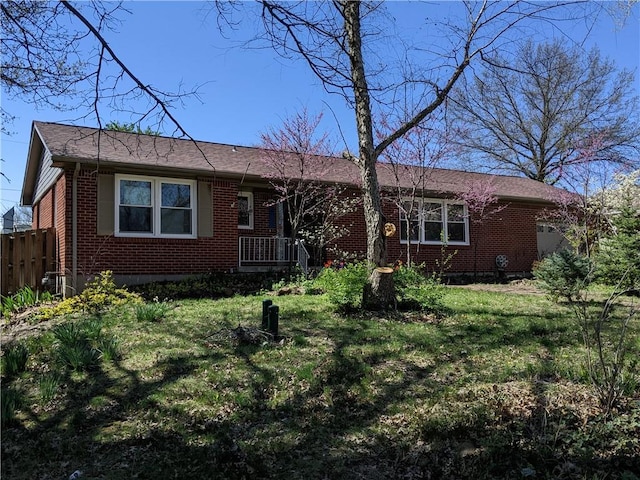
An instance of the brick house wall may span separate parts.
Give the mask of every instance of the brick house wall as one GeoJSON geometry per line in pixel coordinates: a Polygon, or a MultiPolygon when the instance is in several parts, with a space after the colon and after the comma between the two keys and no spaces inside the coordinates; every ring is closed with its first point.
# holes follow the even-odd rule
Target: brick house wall
{"type": "MultiPolygon", "coordinates": [[[[387,222],[395,223],[397,230],[396,235],[387,238],[387,261],[391,264],[399,260],[403,262],[407,261],[407,249],[410,249],[411,261],[417,264],[424,263],[428,271],[439,271],[438,262],[442,263],[442,257],[453,254],[446,273],[456,274],[463,273],[496,274],[496,255],[506,255],[508,260],[507,273],[529,273],[538,257],[536,223],[542,207],[538,205],[512,202],[507,202],[505,208],[493,217],[481,224],[469,222],[470,245],[450,245],[443,249],[441,245],[409,244],[400,241],[400,217],[398,209],[389,202],[384,202],[383,211],[387,222]]],[[[342,223],[349,228],[350,234],[331,245],[327,252],[327,258],[334,260],[341,256],[335,254],[334,250],[345,252],[347,257],[366,258],[366,233],[362,208],[343,218],[342,223]]]]}
{"type": "MultiPolygon", "coordinates": [[[[77,262],[79,283],[90,276],[107,269],[129,284],[161,278],[175,278],[214,271],[232,271],[238,268],[238,236],[261,236],[272,237],[277,235],[270,190],[253,187],[254,229],[238,229],[237,197],[239,190],[239,180],[214,178],[197,178],[211,187],[212,196],[213,236],[190,239],[117,237],[98,234],[98,183],[95,168],[79,170],[77,178],[78,198],[78,239],[77,262]]],[[[496,273],[495,255],[506,255],[509,261],[507,273],[530,272],[537,255],[536,219],[542,207],[531,204],[509,202],[508,207],[482,225],[470,223],[470,246],[447,246],[446,253],[456,252],[452,259],[448,273],[471,273],[476,268],[479,273],[496,273]],[[474,240],[478,239],[476,255],[474,240]]],[[[69,283],[72,266],[72,209],[73,169],[68,169],[34,207],[34,228],[56,227],[60,270],[66,273],[69,283]]],[[[399,228],[396,235],[387,239],[387,257],[389,264],[399,260],[406,261],[407,248],[411,249],[412,262],[426,264],[428,270],[439,271],[437,260],[441,259],[442,251],[439,245],[410,244],[400,243],[399,228]]],[[[361,259],[366,257],[366,234],[362,206],[352,213],[342,218],[342,223],[349,228],[350,234],[338,240],[332,247],[361,259]]],[[[384,210],[386,220],[399,226],[399,212],[391,203],[385,203],[384,210]]],[[[327,249],[327,258],[335,259],[338,255],[327,249]]]]}
{"type": "Polygon", "coordinates": [[[78,269],[80,274],[88,275],[108,269],[113,271],[115,275],[132,277],[152,275],[175,276],[233,269],[237,266],[238,248],[237,211],[235,205],[238,190],[236,182],[208,179],[212,189],[213,205],[213,236],[188,239],[116,237],[112,235],[97,235],[97,184],[94,170],[81,170],[78,180],[78,236],[80,240],[78,247],[78,269]]]}

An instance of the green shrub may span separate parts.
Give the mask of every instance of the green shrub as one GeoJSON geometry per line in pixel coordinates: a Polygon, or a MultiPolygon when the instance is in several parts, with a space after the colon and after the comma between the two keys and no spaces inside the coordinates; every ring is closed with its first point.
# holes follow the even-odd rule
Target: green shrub
{"type": "Polygon", "coordinates": [[[620,213],[612,219],[616,229],[616,233],[599,241],[598,251],[595,257],[597,279],[603,283],[615,286],[619,284],[619,288],[627,290],[640,289],[640,216],[634,208],[626,207],[621,209],[620,213]]]}
{"type": "Polygon", "coordinates": [[[138,303],[143,301],[138,294],[130,292],[126,289],[117,287],[113,279],[113,275],[111,271],[104,271],[99,274],[91,281],[87,283],[84,290],[78,295],[66,299],[54,306],[41,309],[38,316],[39,319],[49,319],[57,316],[77,314],[78,313],[99,313],[113,307],[123,305],[129,303],[138,303]]]}
{"type": "Polygon", "coordinates": [[[398,303],[398,308],[403,309],[415,309],[433,311],[438,311],[442,310],[442,299],[445,293],[445,289],[436,276],[426,276],[423,272],[423,266],[407,266],[401,265],[395,268],[394,279],[396,292],[398,303]]]}
{"type": "Polygon", "coordinates": [[[4,349],[4,354],[1,362],[2,370],[2,374],[8,377],[12,377],[25,371],[29,355],[29,348],[24,344],[20,342],[11,345],[4,349]]]}
{"type": "Polygon", "coordinates": [[[364,286],[368,278],[368,272],[366,263],[362,262],[357,263],[341,264],[340,268],[335,268],[332,266],[324,268],[316,279],[314,284],[327,294],[329,298],[338,310],[345,311],[355,310],[361,308],[362,299],[364,286]]]}
{"type": "Polygon", "coordinates": [[[593,269],[591,261],[587,258],[580,255],[571,250],[566,249],[555,253],[546,258],[537,264],[534,269],[534,275],[540,286],[548,295],[555,299],[561,298],[572,300],[583,289],[588,286],[591,281],[591,274],[593,269]]]}
{"type": "MultiPolygon", "coordinates": [[[[325,267],[315,281],[314,286],[325,292],[340,311],[353,311],[361,308],[363,290],[369,275],[366,263],[361,262],[357,263],[340,263],[336,269],[335,264],[325,267]]],[[[400,266],[395,268],[394,277],[394,285],[398,302],[398,308],[437,311],[442,309],[442,299],[446,290],[435,276],[424,276],[421,266],[413,267],[400,266]]]]}

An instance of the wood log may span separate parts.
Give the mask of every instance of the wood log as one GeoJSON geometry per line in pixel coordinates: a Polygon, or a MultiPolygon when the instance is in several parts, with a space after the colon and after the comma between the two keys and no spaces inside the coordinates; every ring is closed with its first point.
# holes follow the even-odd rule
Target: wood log
{"type": "Polygon", "coordinates": [[[395,290],[393,278],[393,268],[389,267],[377,267],[372,272],[369,279],[369,282],[365,285],[363,293],[363,308],[369,310],[386,310],[392,308],[396,309],[396,303],[395,290]]]}

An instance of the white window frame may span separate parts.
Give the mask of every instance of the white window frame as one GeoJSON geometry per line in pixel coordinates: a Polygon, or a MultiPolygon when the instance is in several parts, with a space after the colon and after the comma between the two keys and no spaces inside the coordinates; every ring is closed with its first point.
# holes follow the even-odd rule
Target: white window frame
{"type": "MultiPolygon", "coordinates": [[[[254,227],[254,205],[253,192],[241,190],[237,193],[237,197],[246,197],[248,200],[248,205],[249,225],[242,225],[238,222],[238,229],[245,229],[252,230],[254,227]]],[[[239,208],[239,201],[238,206],[239,208]]]]}
{"type": "Polygon", "coordinates": [[[118,237],[157,238],[171,238],[190,239],[197,238],[197,182],[192,180],[164,177],[159,177],[115,174],[115,194],[114,235],[118,237]],[[150,233],[138,232],[120,232],[120,186],[122,180],[138,181],[151,183],[151,207],[152,211],[151,220],[152,225],[150,233]],[[177,234],[161,233],[162,191],[162,184],[171,184],[188,185],[190,189],[191,233],[183,234],[177,234]]]}
{"type": "MultiPolygon", "coordinates": [[[[400,238],[400,244],[410,244],[441,245],[444,243],[448,245],[466,246],[470,245],[470,239],[469,218],[467,206],[464,202],[433,198],[422,198],[412,200],[416,205],[414,209],[414,215],[417,215],[418,223],[419,232],[417,240],[412,240],[400,238]],[[448,230],[448,218],[449,206],[454,205],[463,206],[463,222],[455,222],[458,223],[463,223],[464,233],[464,241],[454,240],[447,240],[446,242],[430,240],[426,239],[424,224],[426,219],[423,204],[438,204],[442,207],[441,224],[442,231],[446,239],[449,235],[448,230]],[[417,214],[415,212],[417,208],[417,214]]],[[[402,225],[406,225],[406,216],[403,210],[400,208],[399,221],[401,226],[400,231],[402,231],[402,225]]],[[[405,199],[404,203],[411,202],[411,199],[405,199]]]]}

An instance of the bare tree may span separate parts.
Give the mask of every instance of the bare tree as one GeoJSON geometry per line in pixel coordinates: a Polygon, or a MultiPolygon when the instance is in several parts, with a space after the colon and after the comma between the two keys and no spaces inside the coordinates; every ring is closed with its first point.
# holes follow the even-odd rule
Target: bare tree
{"type": "MultiPolygon", "coordinates": [[[[381,167],[391,173],[394,183],[392,187],[382,189],[383,201],[391,202],[400,212],[400,237],[406,239],[407,243],[405,260],[407,265],[412,265],[412,243],[415,242],[415,250],[420,248],[420,218],[425,207],[422,201],[425,196],[428,182],[431,176],[432,169],[442,163],[454,153],[453,143],[449,139],[450,132],[442,118],[435,112],[422,122],[393,143],[381,154],[381,167]]],[[[386,118],[382,118],[377,129],[377,138],[385,138],[388,133],[398,127],[386,118]]]]}
{"type": "MultiPolygon", "coordinates": [[[[75,102],[74,96],[80,83],[87,77],[87,65],[78,49],[87,33],[69,29],[69,13],[62,3],[8,1],[0,3],[0,27],[2,31],[0,81],[5,94],[9,98],[19,97],[38,106],[47,106],[60,109],[70,106],[65,102],[75,102]]],[[[3,106],[1,110],[2,114],[2,132],[6,133],[13,117],[3,106]]]]}
{"type": "Polygon", "coordinates": [[[489,165],[501,171],[520,174],[545,183],[554,184],[567,178],[575,167],[586,162],[598,162],[627,167],[637,164],[640,150],[640,106],[634,94],[634,74],[625,70],[617,71],[613,61],[602,58],[597,48],[584,55],[579,46],[568,47],[565,42],[558,41],[537,45],[528,40],[510,58],[503,54],[487,56],[484,68],[471,82],[458,88],[452,96],[452,105],[458,121],[471,127],[469,136],[460,138],[460,142],[485,165],[489,165]],[[583,154],[587,149],[592,153],[587,156],[583,154]]]}
{"type": "MultiPolygon", "coordinates": [[[[101,128],[104,110],[128,113],[134,125],[149,124],[155,132],[166,129],[176,135],[193,140],[179,122],[172,107],[190,97],[197,97],[197,88],[186,91],[167,92],[156,88],[136,75],[133,69],[126,65],[109,43],[109,35],[120,22],[120,16],[128,12],[120,2],[93,1],[74,5],[65,0],[48,2],[33,0],[8,0],[0,5],[2,34],[1,47],[2,61],[0,73],[1,86],[10,98],[19,98],[38,107],[44,106],[77,112],[80,118],[92,116],[101,128]]],[[[13,114],[2,108],[2,129],[5,134],[13,114]]]]}
{"type": "MultiPolygon", "coordinates": [[[[330,2],[302,2],[284,3],[262,0],[262,18],[268,43],[284,56],[302,58],[327,89],[342,94],[354,109],[358,138],[358,153],[350,157],[360,170],[367,239],[367,259],[372,266],[384,266],[386,262],[382,206],[376,166],[379,156],[393,143],[418,125],[429,115],[441,106],[472,60],[501,47],[500,43],[512,29],[536,19],[551,22],[554,10],[574,2],[541,3],[524,1],[504,2],[463,2],[460,22],[446,21],[437,44],[407,47],[398,37],[381,39],[382,32],[391,31],[398,35],[395,25],[377,25],[384,13],[384,4],[341,0],[330,2]],[[373,116],[375,111],[394,108],[401,104],[409,114],[403,122],[376,143],[374,139],[373,116]],[[401,51],[396,66],[376,54],[377,49],[389,52],[391,43],[401,51]],[[442,47],[442,38],[447,38],[446,47],[442,47]]],[[[370,301],[365,300],[364,307],[385,308],[393,305],[393,288],[378,288],[374,269],[370,282],[370,301]]],[[[429,11],[426,3],[425,18],[429,11]]]]}

